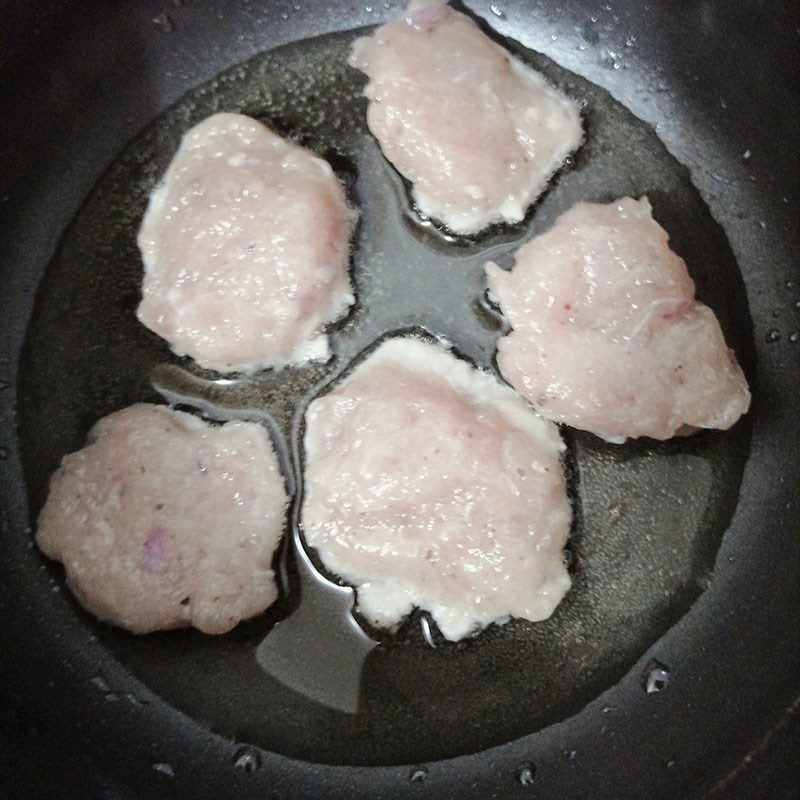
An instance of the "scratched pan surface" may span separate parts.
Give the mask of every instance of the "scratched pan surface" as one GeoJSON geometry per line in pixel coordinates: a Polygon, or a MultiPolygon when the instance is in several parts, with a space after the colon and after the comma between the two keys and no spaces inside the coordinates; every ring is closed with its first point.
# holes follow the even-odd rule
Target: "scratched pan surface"
{"type": "MultiPolygon", "coordinates": [[[[556,59],[506,43],[582,105],[588,140],[521,226],[498,227],[475,239],[452,238],[416,217],[402,182],[382,158],[364,123],[363,78],[345,65],[347,48],[361,26],[391,16],[393,9],[315,15],[302,10],[238,11],[221,19],[189,4],[142,20],[164,63],[128,128],[133,138],[66,136],[82,178],[56,221],[42,216],[48,197],[42,188],[28,207],[14,206],[42,241],[35,263],[18,256],[24,313],[9,368],[17,405],[14,453],[2,466],[13,470],[17,514],[9,530],[15,633],[27,629],[40,646],[8,658],[8,674],[37,664],[39,697],[35,703],[18,674],[6,702],[10,724],[29,723],[58,764],[76,747],[42,722],[47,695],[70,731],[84,730],[77,781],[90,781],[90,796],[107,791],[196,796],[238,796],[270,787],[283,796],[475,796],[548,791],[596,796],[670,796],[723,780],[792,701],[797,631],[795,512],[797,456],[774,431],[789,410],[773,403],[792,380],[792,276],[781,272],[791,195],[769,216],[773,188],[761,190],[750,167],[765,155],[746,143],[732,162],[709,132],[698,142],[692,113],[670,114],[693,95],[692,82],[681,92],[667,66],[642,68],[654,46],[625,14],[587,6],[570,17],[510,6],[500,15],[475,7],[498,30],[538,46],[556,59]],[[646,194],[697,284],[699,297],[715,310],[755,389],[754,412],[732,429],[664,443],[645,441],[616,446],[565,429],[575,521],[571,543],[573,588],[550,620],[536,625],[516,620],[455,645],[425,634],[417,613],[393,635],[370,632],[380,643],[364,661],[356,713],[343,713],[284,686],[258,667],[255,651],[273,625],[301,605],[294,553],[287,552],[284,594],[268,613],[219,638],[184,631],[137,638],[91,620],[65,592],[61,571],[29,549],[30,527],[44,500],[48,479],[63,454],[79,447],[96,419],[136,400],[161,400],[153,384],[194,407],[226,414],[268,415],[288,452],[296,451],[302,409],[309,399],[381,338],[399,331],[445,338],[459,355],[488,370],[503,323],[483,301],[482,264],[489,258],[507,266],[511,252],[577,201],[646,194]],[[332,330],[333,361],[223,382],[178,358],[134,319],[142,270],[134,239],[147,197],[188,127],[216,110],[239,111],[259,118],[330,160],[362,214],[352,257],[358,306],[332,330]],[[185,74],[168,68],[169,41],[187,47],[212,29],[219,43],[234,35],[238,48],[194,54],[185,74]],[[653,658],[665,667],[666,687],[649,694],[644,688],[653,658]],[[631,83],[638,113],[660,123],[658,133],[615,99],[631,83]],[[661,142],[666,137],[696,169],[691,173],[661,142]]],[[[86,36],[110,23],[101,15],[64,17],[86,36]]],[[[333,650],[315,653],[319,675],[336,669],[333,650]]],[[[733,86],[714,111],[736,116],[733,86]]],[[[129,103],[146,87],[125,85],[129,103]]],[[[76,110],[56,105],[57,112],[75,120],[76,110]]],[[[132,36],[140,19],[123,15],[132,36]]],[[[11,479],[2,509],[11,508],[11,479]]]]}

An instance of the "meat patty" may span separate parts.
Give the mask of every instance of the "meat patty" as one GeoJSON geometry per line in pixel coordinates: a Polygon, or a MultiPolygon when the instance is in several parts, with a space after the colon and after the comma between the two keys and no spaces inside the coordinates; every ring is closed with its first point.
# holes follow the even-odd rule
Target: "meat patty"
{"type": "Polygon", "coordinates": [[[668,248],[668,233],[652,218],[649,200],[624,198],[608,205],[580,203],[558,218],[551,229],[518,249],[513,270],[506,272],[490,262],[487,266],[489,289],[514,329],[498,343],[498,364],[503,375],[544,417],[595,433],[613,443],[641,435],[664,440],[691,428],[729,428],[749,408],[750,392],[734,353],[727,347],[714,311],[696,300],[694,286],[683,260],[668,248]]]}
{"type": "Polygon", "coordinates": [[[307,543],[316,549],[328,569],[356,587],[359,611],[373,624],[390,628],[417,606],[429,611],[446,638],[456,640],[493,622],[502,622],[513,616],[535,621],[549,617],[570,585],[562,550],[568,537],[571,516],[561,461],[563,446],[556,427],[536,416],[520,397],[489,374],[480,372],[441,348],[409,337],[386,341],[333,390],[312,402],[306,414],[303,524],[307,543]]]}
{"type": "Polygon", "coordinates": [[[348,272],[349,242],[357,215],[347,203],[344,192],[328,163],[281,137],[250,117],[222,112],[208,118],[187,132],[159,187],[152,194],[138,237],[145,268],[143,296],[137,315],[146,326],[167,340],[177,354],[190,356],[202,366],[223,372],[248,372],[328,356],[327,337],[320,333],[324,326],[340,317],[354,300],[348,272]]]}
{"type": "Polygon", "coordinates": [[[103,418],[92,428],[86,448],[66,456],[51,481],[49,495],[39,518],[36,542],[44,554],[63,563],[69,586],[81,604],[99,618],[137,633],[192,626],[206,633],[223,634],[242,620],[264,611],[278,596],[270,561],[284,531],[288,499],[278,461],[269,436],[262,426],[244,421],[214,426],[186,413],[155,405],[137,404],[103,418]]]}
{"type": "Polygon", "coordinates": [[[412,183],[413,198],[420,210],[457,233],[474,233],[497,221],[519,222],[568,154],[580,145],[583,134],[578,108],[537,73],[484,35],[472,20],[438,0],[412,0],[404,16],[379,28],[373,35],[355,41],[349,63],[367,74],[368,124],[388,160],[412,183]]]}

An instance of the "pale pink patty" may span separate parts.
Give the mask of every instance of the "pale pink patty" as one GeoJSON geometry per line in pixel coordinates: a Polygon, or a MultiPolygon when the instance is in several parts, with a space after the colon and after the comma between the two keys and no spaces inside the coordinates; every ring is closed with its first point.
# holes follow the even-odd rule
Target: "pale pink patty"
{"type": "Polygon", "coordinates": [[[220,634],[266,609],[278,596],[270,563],[285,527],[288,500],[279,464],[268,433],[259,424],[237,421],[215,426],[186,413],[155,405],[136,404],[101,419],[92,429],[86,447],[65,457],[51,480],[49,496],[39,518],[36,542],[44,554],[63,563],[69,586],[81,604],[99,618],[137,633],[192,626],[206,633],[220,634]]]}
{"type": "Polygon", "coordinates": [[[403,16],[379,28],[373,35],[355,40],[349,63],[369,76],[365,94],[369,101],[367,121],[386,158],[412,183],[414,200],[423,213],[440,220],[456,233],[473,233],[497,221],[518,222],[565,159],[582,142],[583,132],[578,107],[536,72],[486,36],[470,18],[447,6],[442,0],[412,0],[403,16]]]}
{"type": "Polygon", "coordinates": [[[556,426],[538,417],[514,391],[437,346],[410,337],[386,341],[326,396],[316,399],[307,410],[305,441],[306,466],[302,518],[307,543],[316,548],[326,567],[357,587],[358,610],[376,626],[393,627],[416,606],[429,611],[445,637],[454,641],[511,615],[536,622],[550,616],[571,584],[561,552],[569,535],[571,515],[561,460],[563,448],[556,426]]]}
{"type": "Polygon", "coordinates": [[[498,363],[503,376],[547,418],[595,433],[614,442],[641,435],[664,440],[693,428],[729,428],[749,407],[750,395],[745,378],[712,310],[695,299],[695,288],[683,260],[669,248],[667,232],[653,219],[648,199],[623,198],[610,204],[579,203],[559,217],[551,228],[517,250],[514,268],[508,273],[490,262],[487,267],[489,290],[514,329],[498,343],[498,363]]]}
{"type": "Polygon", "coordinates": [[[322,328],[342,315],[354,300],[349,277],[350,237],[357,218],[329,164],[306,150],[282,138],[257,121],[239,114],[221,113],[209,117],[187,132],[160,185],[152,194],[138,237],[145,269],[139,320],[169,342],[176,353],[191,356],[199,365],[217,370],[247,372],[327,356],[329,347],[322,328]]]}

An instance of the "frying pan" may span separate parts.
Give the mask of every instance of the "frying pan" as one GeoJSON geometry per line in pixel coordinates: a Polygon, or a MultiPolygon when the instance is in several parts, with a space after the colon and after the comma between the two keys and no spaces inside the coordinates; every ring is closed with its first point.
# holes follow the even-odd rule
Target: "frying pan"
{"type": "MultiPolygon", "coordinates": [[[[797,7],[791,3],[727,2],[469,3],[469,10],[524,47],[520,54],[585,103],[588,143],[520,228],[494,230],[487,239],[452,243],[404,213],[405,188],[367,139],[313,115],[335,95],[355,105],[359,79],[336,71],[352,31],[396,17],[399,3],[152,2],[5,2],[0,19],[2,176],[0,186],[0,422],[2,786],[11,797],[349,797],[571,797],[792,796],[797,784],[800,630],[798,496],[800,417],[800,277],[798,267],[797,7]],[[508,255],[520,240],[546,227],[569,202],[646,191],[705,299],[716,311],[753,387],[753,410],[731,431],[674,443],[638,442],[611,450],[590,437],[565,431],[576,510],[574,587],[554,617],[538,626],[509,623],[458,645],[422,641],[419,614],[373,650],[365,662],[359,713],[346,715],[280,685],[254,667],[253,653],[271,627],[297,609],[292,590],[268,614],[216,639],[184,632],[136,638],[94,622],[67,596],[60,571],[32,548],[31,530],[53,468],[101,415],[136,399],[158,399],[150,382],[152,368],[172,360],[163,345],[129,323],[137,300],[138,264],[133,235],[147,195],[186,127],[221,105],[259,115],[329,158],[363,212],[354,268],[361,306],[338,331],[338,361],[321,372],[288,372],[280,390],[266,378],[215,391],[214,402],[264,406],[287,436],[290,406],[358,354],[364,341],[393,327],[450,336],[458,352],[488,366],[501,323],[481,302],[480,263],[508,255]],[[397,263],[411,269],[399,283],[430,280],[424,315],[393,280],[397,263]],[[375,300],[385,288],[397,302],[395,315],[375,300]],[[452,322],[468,312],[475,318],[474,335],[452,322]]],[[[185,380],[213,381],[173,363],[185,380]]]]}

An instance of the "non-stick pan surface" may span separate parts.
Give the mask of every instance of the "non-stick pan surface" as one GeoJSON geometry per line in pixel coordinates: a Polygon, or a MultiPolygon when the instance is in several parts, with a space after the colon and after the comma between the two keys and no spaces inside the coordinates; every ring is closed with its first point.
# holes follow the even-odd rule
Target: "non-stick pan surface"
{"type": "Polygon", "coordinates": [[[392,17],[397,6],[142,4],[113,8],[99,3],[20,11],[6,29],[21,38],[3,73],[3,228],[2,361],[3,669],[8,785],[35,787],[48,796],[366,796],[678,796],[695,791],[733,792],[741,764],[780,739],[796,712],[798,647],[797,439],[798,339],[796,133],[791,12],[752,6],[631,7],[584,4],[473,6],[499,32],[531,48],[520,53],[585,104],[588,143],[521,228],[495,230],[479,240],[453,243],[409,218],[404,190],[364,131],[359,77],[342,65],[351,30],[392,17]],[[265,406],[289,437],[294,407],[377,337],[393,330],[426,330],[449,337],[461,354],[488,367],[500,323],[481,301],[480,263],[503,256],[576,200],[646,193],[698,283],[699,295],[715,309],[754,386],[754,411],[732,431],[664,445],[642,442],[615,449],[569,432],[571,478],[578,502],[573,592],[549,623],[496,628],[459,647],[425,645],[416,616],[367,660],[360,714],[340,715],[271,682],[254,667],[253,650],[273,621],[292,610],[293,596],[265,617],[218,639],[180,633],[137,639],[92,622],[61,590],[61,576],[30,548],[30,527],[59,456],[77,447],[94,419],[136,399],[155,398],[149,380],[153,365],[176,360],[132,319],[140,270],[133,237],[146,197],[185,128],[220,107],[257,115],[330,158],[363,211],[354,266],[361,305],[334,333],[338,359],[329,368],[292,371],[223,390],[190,380],[190,394],[234,406],[265,406]],[[662,691],[647,693],[647,676],[656,665],[667,673],[662,691]]]}

